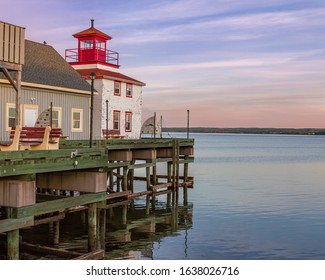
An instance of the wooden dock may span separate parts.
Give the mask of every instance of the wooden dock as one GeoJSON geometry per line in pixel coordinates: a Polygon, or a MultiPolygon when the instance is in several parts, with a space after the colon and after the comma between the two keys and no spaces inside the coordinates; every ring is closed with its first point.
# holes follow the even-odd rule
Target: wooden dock
{"type": "Polygon", "coordinates": [[[24,151],[0,152],[0,210],[5,212],[6,216],[0,220],[0,235],[4,234],[6,238],[7,259],[19,259],[19,250],[29,246],[19,241],[19,230],[28,227],[64,218],[64,213],[71,211],[87,210],[88,238],[88,254],[82,256],[77,254],[71,254],[70,258],[89,259],[103,257],[106,242],[98,237],[102,236],[105,240],[106,210],[116,206],[128,204],[136,197],[142,195],[153,196],[165,194],[178,201],[178,187],[184,187],[184,199],[187,199],[187,188],[193,186],[193,180],[188,173],[189,165],[194,159],[194,139],[158,139],[132,139],[94,140],[91,149],[87,140],[67,140],[61,141],[59,150],[24,151]],[[134,180],[142,180],[146,182],[143,190],[134,192],[134,180]],[[141,177],[135,176],[134,172],[137,168],[145,170],[145,176],[141,177]],[[157,164],[166,166],[164,174],[157,174],[157,164]]]}

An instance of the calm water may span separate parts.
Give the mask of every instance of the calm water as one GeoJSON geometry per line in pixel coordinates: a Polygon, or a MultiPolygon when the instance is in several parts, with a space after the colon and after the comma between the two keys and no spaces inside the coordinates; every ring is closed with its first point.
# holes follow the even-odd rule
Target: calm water
{"type": "MultiPolygon", "coordinates": [[[[128,207],[127,222],[123,224],[122,219],[123,207],[117,208],[107,214],[108,219],[106,237],[106,258],[175,259],[325,259],[325,137],[319,136],[236,135],[214,134],[191,134],[195,139],[195,163],[190,165],[190,175],[195,177],[194,188],[188,190],[188,200],[185,204],[181,192],[178,205],[168,205],[166,195],[157,197],[154,209],[144,196],[137,199],[128,207]]],[[[86,251],[87,243],[87,231],[78,212],[60,222],[60,236],[55,239],[53,227],[44,225],[37,228],[37,233],[25,231],[23,239],[35,243],[35,234],[39,235],[45,244],[52,245],[54,239],[58,247],[79,251],[86,251]]],[[[140,184],[136,187],[144,191],[144,186],[140,184]]],[[[165,173],[164,167],[160,173],[165,173]]]]}

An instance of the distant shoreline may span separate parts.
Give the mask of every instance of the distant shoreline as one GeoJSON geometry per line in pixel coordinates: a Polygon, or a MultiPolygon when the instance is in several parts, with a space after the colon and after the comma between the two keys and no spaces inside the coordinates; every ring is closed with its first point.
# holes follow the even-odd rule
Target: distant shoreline
{"type": "MultiPolygon", "coordinates": [[[[303,128],[299,129],[289,128],[213,128],[195,127],[191,127],[190,130],[191,133],[227,133],[250,134],[271,134],[294,135],[325,135],[325,129],[319,128],[303,128]]],[[[162,128],[163,132],[182,132],[187,133],[187,127],[169,127],[167,128],[162,128]]]]}

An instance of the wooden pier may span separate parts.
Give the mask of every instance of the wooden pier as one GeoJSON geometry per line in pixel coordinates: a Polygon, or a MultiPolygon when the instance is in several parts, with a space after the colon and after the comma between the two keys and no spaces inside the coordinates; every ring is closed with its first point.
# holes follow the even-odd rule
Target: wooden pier
{"type": "Polygon", "coordinates": [[[87,140],[68,140],[60,141],[60,148],[56,150],[30,150],[22,151],[0,152],[0,210],[7,215],[0,220],[0,235],[5,235],[6,241],[7,259],[19,259],[20,249],[28,248],[27,244],[20,242],[19,231],[24,228],[32,227],[38,224],[64,219],[65,212],[86,210],[88,230],[88,253],[84,255],[76,254],[67,254],[68,258],[90,259],[103,257],[105,246],[106,210],[117,206],[129,204],[133,198],[143,195],[150,197],[158,195],[167,194],[169,200],[178,201],[179,186],[184,188],[184,200],[187,200],[187,188],[193,186],[193,178],[189,176],[188,168],[190,163],[194,161],[194,139],[164,139],[152,139],[94,140],[91,149],[87,140]],[[134,184],[135,180],[144,180],[145,186],[143,190],[134,192],[134,184]],[[144,176],[135,176],[136,169],[143,169],[144,176]],[[164,174],[157,174],[159,164],[159,170],[164,169],[164,174]]]}

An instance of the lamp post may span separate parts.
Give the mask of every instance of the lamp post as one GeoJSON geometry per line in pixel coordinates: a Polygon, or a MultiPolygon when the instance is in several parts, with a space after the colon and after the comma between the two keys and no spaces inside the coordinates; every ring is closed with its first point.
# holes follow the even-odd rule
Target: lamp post
{"type": "Polygon", "coordinates": [[[91,84],[91,96],[90,113],[90,134],[89,147],[92,148],[93,129],[93,106],[94,86],[94,81],[96,77],[96,75],[93,71],[91,74],[90,72],[91,84]]]}
{"type": "Polygon", "coordinates": [[[108,138],[108,114],[109,116],[108,111],[108,100],[104,101],[106,102],[106,128],[105,137],[107,141],[108,138]]]}

